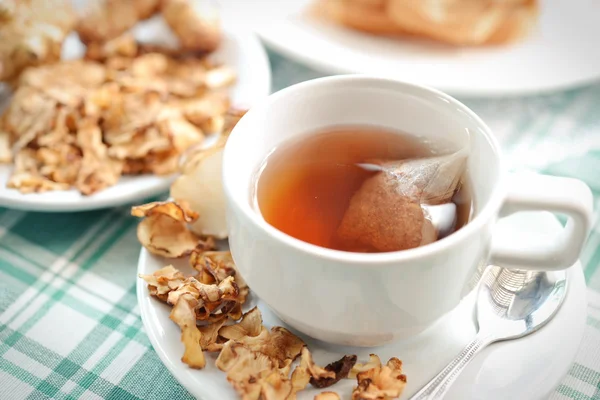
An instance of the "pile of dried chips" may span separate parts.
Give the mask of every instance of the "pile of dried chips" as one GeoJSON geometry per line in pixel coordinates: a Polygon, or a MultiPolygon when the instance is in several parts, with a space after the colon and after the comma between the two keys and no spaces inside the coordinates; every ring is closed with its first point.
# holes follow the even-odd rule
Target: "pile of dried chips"
{"type": "MultiPolygon", "coordinates": [[[[219,41],[212,37],[212,45],[201,50],[183,46],[176,50],[141,44],[125,29],[158,11],[169,12],[169,25],[176,26],[174,18],[191,5],[187,0],[164,1],[163,9],[157,9],[159,1],[141,0],[127,2],[104,0],[101,8],[79,20],[76,27],[87,46],[86,59],[49,63],[56,58],[42,59],[18,75],[16,67],[11,77],[15,91],[10,103],[0,120],[0,162],[14,162],[14,170],[7,185],[26,193],[75,188],[84,195],[89,195],[116,184],[122,174],[149,174],[166,175],[177,171],[180,156],[191,146],[201,144],[206,134],[221,130],[225,114],[230,105],[227,89],[235,82],[235,74],[229,67],[212,63],[205,58],[206,52],[214,50],[219,41]],[[131,21],[113,26],[128,14],[131,21]],[[128,10],[116,12],[127,5],[128,10]],[[90,29],[96,23],[97,30],[90,29]]],[[[6,70],[9,56],[4,54],[0,68],[6,70]]],[[[60,48],[64,34],[55,44],[60,48]]],[[[215,31],[218,26],[209,25],[215,31]]]]}

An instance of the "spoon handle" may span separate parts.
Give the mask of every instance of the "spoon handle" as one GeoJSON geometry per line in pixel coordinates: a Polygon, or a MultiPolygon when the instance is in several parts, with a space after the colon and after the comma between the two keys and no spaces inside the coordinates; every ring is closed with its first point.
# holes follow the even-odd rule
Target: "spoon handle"
{"type": "Polygon", "coordinates": [[[441,399],[447,392],[455,380],[477,353],[488,345],[494,341],[488,336],[478,334],[462,351],[457,357],[453,360],[437,375],[425,386],[410,398],[410,400],[428,400],[441,399]]]}

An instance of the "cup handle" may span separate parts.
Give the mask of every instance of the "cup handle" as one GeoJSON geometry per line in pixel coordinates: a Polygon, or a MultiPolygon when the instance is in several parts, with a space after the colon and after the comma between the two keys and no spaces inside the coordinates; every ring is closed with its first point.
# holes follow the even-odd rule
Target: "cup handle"
{"type": "Polygon", "coordinates": [[[491,257],[492,264],[508,268],[531,270],[561,270],[569,267],[577,261],[591,228],[593,209],[593,198],[590,188],[583,182],[576,179],[534,174],[514,174],[509,181],[509,190],[500,213],[500,217],[505,217],[521,211],[546,211],[566,215],[568,220],[558,239],[545,245],[524,245],[518,248],[501,245],[498,240],[492,240],[491,257]]]}

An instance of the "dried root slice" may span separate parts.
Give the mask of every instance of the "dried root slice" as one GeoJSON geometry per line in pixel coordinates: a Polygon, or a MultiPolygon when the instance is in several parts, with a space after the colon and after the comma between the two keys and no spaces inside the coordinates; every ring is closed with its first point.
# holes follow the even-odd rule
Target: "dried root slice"
{"type": "Polygon", "coordinates": [[[196,319],[194,309],[196,305],[197,301],[191,294],[184,294],[174,306],[170,315],[170,319],[176,323],[180,328],[182,332],[181,339],[185,347],[184,354],[181,361],[193,368],[199,369],[204,368],[206,361],[202,350],[201,343],[202,334],[196,325],[196,319]]]}
{"type": "Polygon", "coordinates": [[[154,254],[169,258],[178,258],[189,254],[198,246],[201,241],[198,237],[187,228],[187,224],[193,221],[197,218],[197,213],[188,209],[186,203],[164,202],[155,202],[132,208],[132,215],[139,217],[145,217],[143,221],[138,225],[137,235],[139,240],[146,249],[154,254]]]}
{"type": "Polygon", "coordinates": [[[125,162],[135,160],[146,162],[145,159],[150,159],[158,153],[171,151],[173,145],[169,137],[164,134],[154,127],[150,127],[134,133],[129,142],[125,143],[116,143],[109,148],[109,155],[114,158],[125,162]]]}
{"type": "Polygon", "coordinates": [[[0,164],[12,162],[12,156],[10,148],[10,137],[8,133],[6,132],[0,131],[0,164]]]}
{"type": "Polygon", "coordinates": [[[115,38],[134,26],[138,21],[149,18],[156,10],[161,0],[97,0],[88,8],[80,19],[76,28],[80,38],[84,43],[97,42],[102,43],[115,38]]]}
{"type": "Polygon", "coordinates": [[[305,388],[309,382],[315,387],[319,388],[323,388],[331,386],[347,376],[352,366],[356,361],[356,356],[345,356],[340,360],[330,364],[324,368],[319,366],[313,361],[312,356],[307,347],[303,347],[300,364],[295,368],[291,378],[293,386],[293,395],[305,388]]]}
{"type": "Polygon", "coordinates": [[[217,319],[206,325],[199,327],[201,334],[200,344],[203,350],[211,352],[217,352],[221,350],[224,344],[225,343],[219,340],[219,332],[221,328],[227,320],[227,316],[222,315],[222,316],[217,317],[217,319]]]}
{"type": "Polygon", "coordinates": [[[158,127],[159,131],[161,131],[164,137],[171,138],[174,148],[179,152],[183,152],[193,145],[197,145],[202,143],[204,139],[204,134],[202,130],[182,117],[175,117],[159,122],[158,127]]]}
{"type": "MultiPolygon", "coordinates": [[[[225,199],[222,180],[222,162],[223,150],[230,132],[245,113],[245,111],[235,110],[230,110],[225,118],[220,138],[213,147],[206,149],[199,149],[186,155],[186,159],[182,167],[182,175],[178,177],[171,187],[171,197],[178,200],[187,201],[192,209],[200,213],[200,218],[192,226],[192,230],[199,235],[213,236],[217,239],[225,239],[227,235],[227,228],[225,216],[225,199]]],[[[214,115],[221,116],[218,112],[209,111],[203,106],[197,106],[192,113],[192,109],[189,104],[185,116],[195,123],[202,123],[214,115]]]]}
{"type": "Polygon", "coordinates": [[[374,354],[370,354],[370,358],[368,362],[363,364],[359,363],[355,363],[355,364],[351,369],[348,377],[352,379],[356,378],[359,373],[362,372],[367,371],[374,368],[379,368],[382,366],[380,358],[374,354]]]}
{"type": "Polygon", "coordinates": [[[335,377],[335,373],[327,371],[314,363],[311,353],[306,346],[302,350],[300,363],[294,370],[292,374],[293,393],[294,395],[298,392],[305,389],[305,388],[312,379],[331,379],[335,377]]]}
{"type": "MultiPolygon", "coordinates": [[[[216,362],[216,366],[223,371],[227,373],[227,379],[231,383],[242,398],[257,399],[266,391],[273,392],[269,386],[274,388],[282,386],[284,378],[280,374],[279,379],[271,375],[279,374],[272,360],[264,354],[257,352],[253,352],[241,344],[230,341],[225,344],[216,362]]],[[[284,400],[291,391],[291,387],[284,396],[276,397],[284,400]]]]}
{"type": "MultiPolygon", "coordinates": [[[[230,106],[230,99],[218,90],[213,90],[201,98],[183,99],[178,104],[182,109],[184,117],[193,124],[199,127],[206,133],[220,133],[224,128],[224,123],[225,115],[230,106]]],[[[204,90],[217,83],[214,78],[213,70],[206,73],[198,82],[199,90],[204,90]]],[[[219,82],[224,85],[218,88],[214,87],[212,89],[219,89],[229,86],[228,82],[219,82]]],[[[215,145],[219,147],[220,143],[215,145]]],[[[231,73],[233,72],[227,68],[231,73]]]]}
{"type": "Polygon", "coordinates": [[[217,89],[221,88],[228,87],[235,83],[236,79],[236,75],[234,70],[228,66],[223,65],[212,68],[208,71],[205,76],[205,84],[207,88],[212,89],[217,89]]]}
{"type": "Polygon", "coordinates": [[[103,62],[111,58],[118,57],[133,58],[138,54],[139,50],[138,44],[131,33],[126,33],[115,38],[105,42],[92,42],[87,45],[85,57],[87,59],[103,62]]]}
{"type": "MultiPolygon", "coordinates": [[[[190,257],[190,263],[193,268],[199,271],[199,275],[198,279],[205,284],[218,283],[230,276],[234,277],[240,291],[238,300],[240,305],[244,304],[249,293],[249,289],[247,284],[237,270],[230,251],[205,251],[201,248],[197,248],[192,253],[190,257]]],[[[241,308],[231,311],[231,318],[235,320],[241,318],[241,308]]]]}
{"type": "Polygon", "coordinates": [[[218,16],[216,14],[216,10],[210,8],[210,2],[206,0],[197,1],[185,0],[163,0],[161,10],[163,16],[166,22],[178,38],[183,49],[187,50],[205,52],[211,52],[217,49],[222,39],[222,35],[218,16]]]}
{"type": "Polygon", "coordinates": [[[212,252],[216,250],[217,249],[217,245],[214,238],[212,236],[208,236],[203,238],[199,241],[199,242],[194,252],[199,253],[212,252]]]}
{"type": "Polygon", "coordinates": [[[22,71],[29,67],[59,61],[63,42],[76,21],[76,16],[69,0],[55,0],[50,2],[45,0],[5,0],[0,5],[0,56],[0,81],[7,81],[14,83],[22,71]]]}
{"type": "Polygon", "coordinates": [[[30,144],[44,134],[52,130],[52,126],[55,122],[54,118],[58,106],[57,102],[45,93],[40,93],[32,88],[27,87],[17,89],[2,119],[3,129],[12,136],[13,142],[13,151],[18,153],[30,144]]]}
{"type": "Polygon", "coordinates": [[[7,183],[7,188],[18,189],[22,194],[33,193],[42,193],[50,191],[57,191],[68,190],[70,186],[68,184],[58,183],[39,175],[25,172],[16,172],[12,174],[7,183]]]}
{"type": "Polygon", "coordinates": [[[228,278],[217,285],[206,285],[201,283],[192,277],[187,279],[182,286],[168,293],[167,303],[174,305],[178,303],[180,297],[187,294],[191,294],[198,302],[195,307],[197,319],[202,320],[208,319],[209,316],[223,306],[225,302],[235,301],[239,292],[237,286],[232,277],[228,278]],[[205,318],[201,317],[206,314],[205,318]]]}
{"type": "Polygon", "coordinates": [[[222,180],[222,168],[223,146],[216,146],[201,152],[194,160],[194,165],[184,169],[183,174],[177,178],[171,187],[171,197],[177,200],[189,202],[191,208],[200,214],[200,218],[191,226],[193,231],[200,235],[209,235],[221,240],[227,237],[227,228],[225,216],[225,199],[222,180]]]}
{"type": "MultiPolygon", "coordinates": [[[[262,325],[262,318],[259,309],[255,308],[244,315],[242,321],[237,325],[221,327],[219,335],[225,339],[231,338],[224,347],[217,361],[217,367],[225,371],[239,352],[258,353],[267,358],[272,363],[271,367],[287,377],[291,368],[291,364],[301,353],[306,348],[303,341],[284,328],[280,327],[273,327],[270,331],[262,325]]],[[[308,356],[302,356],[305,364],[304,370],[308,370],[309,364],[308,356]]],[[[302,389],[308,384],[309,377],[306,377],[302,389]]],[[[329,377],[335,374],[326,372],[329,377]]],[[[297,373],[296,380],[299,378],[297,373]]]]}
{"type": "Polygon", "coordinates": [[[203,368],[204,360],[202,350],[213,352],[217,352],[221,350],[226,339],[219,336],[219,331],[227,320],[228,316],[226,312],[217,313],[227,308],[231,308],[231,304],[236,304],[239,291],[233,277],[228,277],[217,284],[204,284],[192,277],[187,278],[172,266],[167,266],[155,272],[151,275],[140,275],[148,284],[150,294],[173,306],[171,318],[182,329],[182,340],[186,349],[182,361],[194,368],[203,368]],[[209,322],[200,327],[196,326],[197,319],[209,322]]]}
{"type": "Polygon", "coordinates": [[[277,361],[260,352],[255,351],[240,343],[229,341],[224,346],[216,362],[217,367],[227,373],[227,378],[238,392],[244,399],[266,399],[283,400],[296,398],[296,393],[304,389],[308,383],[311,376],[310,370],[319,375],[329,375],[329,373],[314,365],[306,348],[304,348],[301,364],[294,372],[290,378],[288,378],[291,362],[289,358],[283,368],[278,368],[277,361]]]}
{"type": "Polygon", "coordinates": [[[402,374],[402,362],[396,358],[391,358],[386,365],[372,368],[366,371],[358,373],[357,377],[358,385],[353,391],[352,396],[352,400],[385,400],[399,397],[402,393],[407,383],[406,375],[402,374]]]}
{"type": "Polygon", "coordinates": [[[196,220],[198,216],[198,214],[188,208],[186,203],[178,203],[167,201],[169,202],[153,202],[138,206],[132,207],[131,214],[137,217],[148,217],[156,214],[160,214],[168,216],[175,220],[190,223],[196,220]]]}
{"type": "Polygon", "coordinates": [[[294,370],[291,376],[292,388],[292,396],[295,396],[299,392],[305,389],[309,382],[311,378],[311,376],[308,370],[306,361],[303,359],[301,359],[301,363],[294,370]]]}
{"type": "Polygon", "coordinates": [[[323,392],[315,396],[314,400],[341,400],[340,396],[336,393],[335,392],[325,391],[327,392],[323,392]]]}
{"type": "MultiPolygon", "coordinates": [[[[248,348],[239,343],[232,341],[227,341],[223,347],[216,361],[216,367],[225,372],[229,371],[239,360],[252,353],[248,348]]],[[[272,368],[272,362],[266,357],[266,361],[264,363],[265,367],[272,368]]]]}
{"type": "Polygon", "coordinates": [[[325,368],[319,366],[312,360],[312,355],[306,346],[302,350],[302,356],[301,363],[300,367],[304,366],[307,370],[311,376],[311,380],[319,381],[323,379],[335,379],[335,372],[326,370],[325,368]]]}
{"type": "Polygon", "coordinates": [[[138,238],[144,247],[149,251],[154,254],[169,258],[178,258],[189,254],[196,246],[198,242],[198,237],[188,230],[184,223],[172,219],[165,215],[158,214],[145,219],[138,225],[138,238]]]}
{"type": "Polygon", "coordinates": [[[121,161],[113,159],[108,155],[107,147],[102,140],[102,133],[99,127],[94,125],[88,125],[77,130],[77,144],[83,154],[79,171],[75,182],[75,186],[83,195],[90,195],[108,187],[115,185],[121,176],[123,165],[121,161]]]}
{"type": "Polygon", "coordinates": [[[292,389],[292,385],[288,378],[280,373],[273,361],[267,356],[259,352],[254,352],[239,343],[229,341],[224,346],[216,361],[216,366],[223,371],[227,373],[227,379],[233,386],[243,399],[254,399],[258,400],[261,396],[265,399],[282,400],[288,399],[292,389]]]}
{"type": "MultiPolygon", "coordinates": [[[[203,321],[218,320],[222,316],[226,316],[233,320],[242,319],[241,305],[245,302],[249,292],[248,286],[237,272],[234,265],[229,252],[204,251],[200,248],[196,247],[190,258],[193,266],[201,271],[196,277],[186,278],[183,282],[177,281],[181,284],[177,288],[169,287],[160,293],[166,293],[170,296],[167,300],[171,304],[176,304],[176,297],[184,293],[193,293],[205,301],[196,308],[197,319],[203,321]]],[[[248,312],[242,326],[253,332],[257,331],[256,336],[260,332],[262,320],[258,309],[248,312]],[[249,328],[249,323],[254,323],[258,320],[258,327],[249,328]]],[[[200,241],[200,247],[208,243],[200,241]]],[[[143,277],[150,284],[154,283],[147,278],[143,277]]],[[[225,333],[230,329],[242,329],[240,328],[226,328],[225,333]]],[[[138,211],[143,213],[143,209],[138,211]]]]}
{"type": "Polygon", "coordinates": [[[231,253],[228,251],[194,251],[190,256],[190,265],[199,272],[199,280],[204,283],[217,283],[230,276],[235,276],[236,271],[231,253]]]}
{"type": "Polygon", "coordinates": [[[292,394],[293,385],[287,377],[282,375],[279,371],[275,371],[266,376],[263,382],[262,389],[262,394],[265,400],[282,400],[289,399],[292,394]]]}
{"type": "Polygon", "coordinates": [[[219,338],[219,331],[227,320],[226,314],[211,317],[211,313],[231,302],[234,302],[238,294],[238,290],[232,277],[228,277],[218,285],[206,285],[199,282],[194,278],[184,278],[182,274],[170,265],[156,272],[152,275],[141,276],[149,285],[151,294],[155,295],[173,306],[170,317],[180,328],[182,332],[181,339],[185,346],[185,350],[182,361],[191,367],[200,369],[205,366],[205,360],[203,350],[214,352],[220,351],[223,347],[224,340],[219,338]],[[208,324],[199,327],[195,324],[198,319],[210,320],[208,324]],[[208,318],[199,318],[199,315],[204,315],[208,318]]]}
{"type": "Polygon", "coordinates": [[[339,360],[331,363],[324,367],[325,371],[333,372],[334,376],[329,375],[325,376],[325,375],[318,377],[312,376],[310,380],[311,385],[317,388],[325,388],[333,385],[342,379],[347,378],[357,359],[357,355],[346,355],[339,360]]]}
{"type": "Polygon", "coordinates": [[[240,322],[236,324],[222,327],[218,332],[221,337],[230,340],[240,340],[246,337],[257,337],[262,331],[262,317],[259,308],[255,307],[245,314],[244,314],[240,322]]]}
{"type": "Polygon", "coordinates": [[[194,279],[197,287],[204,286],[205,288],[209,288],[217,286],[222,293],[220,298],[216,303],[210,299],[206,300],[202,306],[197,309],[197,319],[203,321],[210,321],[221,316],[226,316],[233,319],[231,312],[236,306],[239,306],[239,289],[232,276],[216,285],[203,285],[194,279]]]}
{"type": "Polygon", "coordinates": [[[233,277],[228,277],[217,284],[203,284],[193,277],[186,277],[172,266],[167,266],[155,272],[151,275],[139,275],[148,283],[150,294],[171,305],[175,306],[183,296],[191,295],[196,301],[194,308],[197,320],[208,321],[214,325],[218,325],[214,334],[210,330],[211,335],[217,335],[219,330],[227,319],[228,314],[226,310],[231,309],[233,304],[237,304],[239,296],[239,289],[233,277]]]}
{"type": "Polygon", "coordinates": [[[39,170],[39,163],[37,158],[37,154],[34,150],[27,148],[20,151],[16,154],[14,171],[7,183],[7,187],[18,189],[23,193],[27,193],[42,192],[54,190],[64,190],[68,189],[69,185],[55,182],[43,176],[39,170]]]}
{"type": "Polygon", "coordinates": [[[176,289],[185,283],[186,277],[171,265],[154,272],[152,275],[140,275],[140,278],[144,279],[148,284],[149,291],[151,295],[156,297],[167,303],[168,295],[171,291],[176,289]]]}
{"type": "Polygon", "coordinates": [[[278,367],[283,367],[289,359],[294,360],[300,355],[306,343],[283,327],[273,327],[270,331],[263,327],[261,333],[257,336],[253,337],[247,336],[242,338],[237,341],[253,351],[262,353],[266,355],[276,363],[278,367]]]}

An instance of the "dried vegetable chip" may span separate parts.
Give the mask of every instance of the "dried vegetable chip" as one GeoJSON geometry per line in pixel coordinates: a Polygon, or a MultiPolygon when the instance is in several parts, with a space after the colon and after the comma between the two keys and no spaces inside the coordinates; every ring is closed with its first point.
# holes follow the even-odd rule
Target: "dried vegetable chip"
{"type": "Polygon", "coordinates": [[[115,38],[134,26],[139,21],[150,17],[158,8],[161,0],[130,0],[126,1],[118,0],[95,0],[90,6],[79,21],[76,28],[78,34],[82,41],[86,43],[93,42],[104,42],[115,38]]]}
{"type": "Polygon", "coordinates": [[[286,329],[282,327],[273,327],[270,331],[263,326],[261,333],[257,336],[253,337],[248,336],[238,339],[237,342],[241,343],[252,351],[259,352],[269,357],[279,367],[283,367],[287,359],[295,360],[301,354],[302,350],[305,346],[304,342],[286,329]]]}
{"type": "Polygon", "coordinates": [[[196,325],[196,321],[194,309],[196,301],[191,294],[185,294],[180,297],[178,302],[174,306],[171,312],[170,317],[180,328],[182,332],[181,341],[184,343],[185,351],[181,361],[192,367],[202,369],[205,365],[205,359],[200,342],[202,334],[196,325]]]}
{"type": "Polygon", "coordinates": [[[211,51],[215,50],[221,40],[221,31],[218,17],[213,10],[209,8],[211,2],[203,1],[177,0],[163,0],[162,9],[163,16],[165,20],[179,39],[180,43],[184,49],[198,51],[211,51]],[[208,7],[201,7],[206,4],[208,7]]]}
{"type": "Polygon", "coordinates": [[[241,307],[245,302],[249,293],[249,288],[242,276],[238,272],[230,252],[228,251],[206,251],[206,246],[199,245],[194,250],[190,257],[190,265],[199,272],[199,280],[204,283],[218,283],[230,276],[235,277],[239,290],[239,301],[237,305],[229,311],[230,318],[237,320],[242,317],[241,307]]]}
{"type": "Polygon", "coordinates": [[[391,358],[386,365],[375,367],[365,371],[358,373],[357,377],[358,385],[353,391],[352,396],[352,400],[385,400],[398,397],[402,394],[407,382],[406,376],[402,372],[402,362],[396,358],[391,358]]]}
{"type": "Polygon", "coordinates": [[[324,367],[325,371],[333,372],[334,376],[324,374],[321,376],[315,377],[311,377],[310,382],[312,386],[319,388],[325,388],[333,385],[339,381],[348,377],[349,373],[355,364],[357,359],[356,355],[349,356],[347,355],[339,360],[331,363],[324,367]]]}
{"type": "Polygon", "coordinates": [[[178,258],[189,254],[203,241],[187,228],[187,223],[194,221],[197,217],[196,213],[188,209],[185,203],[180,204],[173,202],[155,202],[144,205],[132,207],[132,215],[144,218],[138,226],[137,233],[138,239],[147,250],[154,254],[169,258],[178,258]]]}
{"type": "Polygon", "coordinates": [[[379,368],[382,366],[380,358],[376,354],[371,354],[368,362],[363,364],[359,363],[355,363],[351,370],[349,374],[349,378],[356,378],[359,373],[375,368],[379,368]]]}
{"type": "Polygon", "coordinates": [[[150,294],[160,299],[165,302],[167,302],[168,294],[172,291],[183,285],[187,278],[179,271],[170,265],[154,272],[152,275],[141,275],[140,277],[147,282],[150,294]]]}
{"type": "Polygon", "coordinates": [[[222,327],[219,331],[219,335],[228,340],[239,340],[245,337],[256,337],[262,332],[262,317],[259,308],[255,307],[244,315],[239,323],[232,325],[222,327]]]}
{"type": "Polygon", "coordinates": [[[171,187],[171,198],[188,201],[191,207],[198,212],[201,216],[196,223],[192,225],[192,230],[198,234],[213,236],[218,239],[227,238],[227,228],[225,216],[225,199],[221,174],[224,142],[202,152],[193,158],[194,166],[183,166],[183,174],[179,176],[171,187]]]}
{"type": "Polygon", "coordinates": [[[220,330],[223,325],[227,320],[227,316],[220,316],[210,323],[206,325],[199,327],[199,329],[202,335],[201,338],[200,343],[203,350],[211,352],[217,352],[221,350],[223,346],[223,342],[219,340],[219,334],[220,330]]]}
{"type": "Polygon", "coordinates": [[[12,161],[12,154],[10,148],[9,139],[10,141],[9,134],[5,132],[0,131],[0,164],[3,163],[8,163],[12,161]]]}
{"type": "Polygon", "coordinates": [[[62,45],[65,38],[76,23],[76,16],[69,0],[55,0],[50,2],[46,0],[5,0],[0,5],[0,66],[0,81],[6,81],[13,82],[25,68],[32,66],[55,62],[60,59],[62,45]]]}
{"type": "MultiPolygon", "coordinates": [[[[221,174],[223,150],[229,135],[235,126],[246,112],[245,110],[229,109],[222,119],[222,124],[220,136],[216,144],[208,149],[202,149],[197,146],[193,147],[185,153],[185,159],[181,168],[182,173],[171,186],[171,197],[178,200],[187,201],[193,209],[200,213],[200,218],[190,226],[194,232],[200,235],[209,235],[221,240],[227,237],[227,228],[225,214],[225,199],[221,174]]],[[[199,124],[211,119],[215,120],[214,115],[223,115],[211,111],[199,101],[195,104],[193,110],[193,117],[199,124]]],[[[191,106],[187,109],[188,117],[192,112],[191,106]]],[[[209,104],[213,106],[219,103],[215,101],[209,104]]]]}

